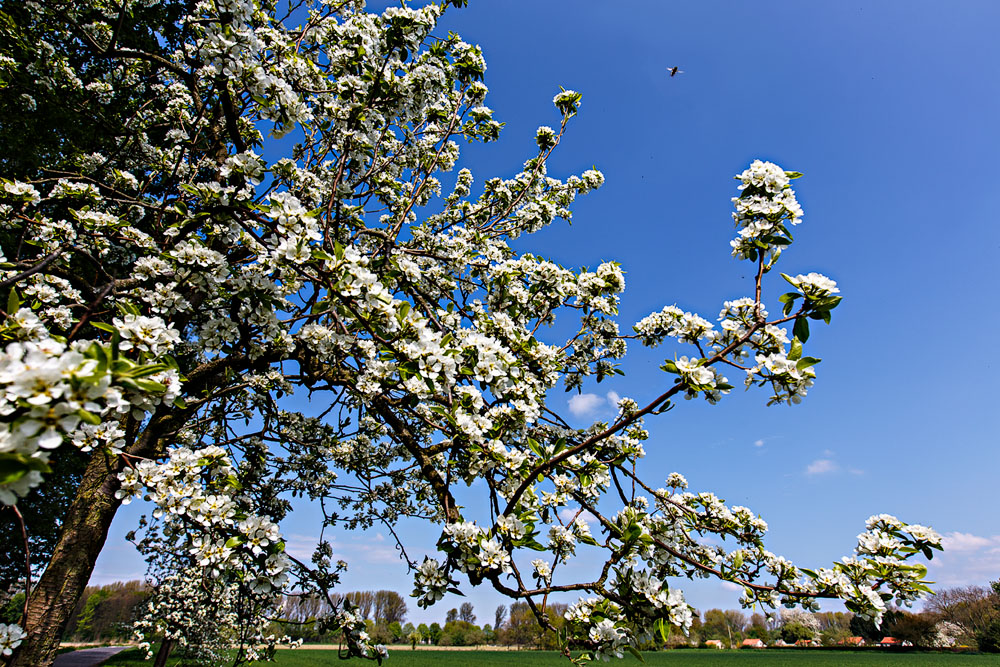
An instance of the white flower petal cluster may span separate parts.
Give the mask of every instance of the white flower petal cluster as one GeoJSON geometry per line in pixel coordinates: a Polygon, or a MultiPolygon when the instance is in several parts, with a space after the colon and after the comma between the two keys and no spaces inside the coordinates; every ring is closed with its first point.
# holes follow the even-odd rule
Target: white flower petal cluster
{"type": "Polygon", "coordinates": [[[426,607],[443,598],[450,583],[449,579],[440,563],[436,559],[427,558],[416,568],[415,577],[415,588],[412,595],[418,598],[418,606],[426,607]]]}
{"type": "MultiPolygon", "coordinates": [[[[0,354],[0,412],[6,423],[0,426],[0,452],[15,457],[24,473],[0,485],[0,503],[12,504],[40,482],[51,452],[68,440],[86,452],[102,446],[116,454],[124,444],[120,421],[126,413],[136,410],[143,415],[143,407],[174,398],[164,391],[167,385],[156,383],[139,385],[126,377],[137,366],[123,361],[120,365],[127,375],[120,375],[101,361],[102,352],[98,344],[81,340],[69,346],[58,340],[46,337],[39,340],[9,343],[0,354]]],[[[169,382],[176,382],[176,372],[162,371],[159,377],[169,382]]]]}
{"type": "MultiPolygon", "coordinates": [[[[433,35],[446,3],[366,12],[363,2],[306,1],[302,23],[278,18],[272,2],[233,0],[152,3],[120,15],[125,30],[166,36],[143,46],[152,53],[108,51],[96,67],[79,51],[74,16],[87,15],[86,34],[104,45],[117,31],[94,0],[55,11],[46,3],[26,3],[27,24],[47,35],[21,84],[43,105],[54,90],[82,127],[93,127],[92,108],[122,129],[95,134],[94,144],[42,168],[66,176],[55,182],[0,179],[0,225],[5,230],[0,278],[14,285],[0,330],[0,454],[21,473],[0,486],[0,502],[13,503],[38,484],[63,445],[108,458],[123,504],[140,495],[156,505],[139,546],[150,556],[156,591],[139,630],[198,647],[207,662],[217,661],[227,626],[254,660],[275,644],[264,623],[284,590],[328,598],[344,566],[323,541],[309,563],[292,565],[279,532],[291,498],[306,498],[323,509],[323,525],[362,528],[419,516],[443,526],[438,557],[413,564],[418,605],[431,605],[463,579],[542,599],[555,589],[587,596],[567,611],[571,637],[602,659],[643,642],[658,618],[688,628],[692,612],[670,578],[711,576],[743,586],[745,604],[813,604],[814,597],[842,597],[856,612],[878,617],[890,598],[906,604],[927,589],[915,558],[941,546],[935,531],[882,516],[872,518],[852,557],[816,571],[799,568],[764,548],[765,521],[743,506],[730,506],[711,493],[692,493],[676,472],[655,492],[639,475],[649,433],[644,420],[670,410],[679,395],[716,402],[730,392],[725,365],[746,372],[748,385],[770,386],[772,402],[798,403],[814,380],[816,359],[803,355],[810,321],[829,321],[840,294],[835,281],[814,272],[786,278],[795,289],[781,297],[782,315],[769,320],[761,286],[803,216],[790,182],[799,175],[758,159],[740,176],[733,255],[756,262],[753,297],[725,300],[717,324],[673,304],[649,315],[624,336],[616,319],[626,277],[616,261],[578,270],[522,251],[515,239],[571,217],[574,201],[605,183],[597,169],[556,179],[546,162],[580,107],[581,94],[567,89],[555,95],[556,122],[538,128],[526,159],[509,177],[479,179],[459,165],[464,142],[497,140],[502,124],[487,103],[482,49],[453,35],[433,35]],[[646,398],[617,399],[615,418],[579,428],[556,413],[550,389],[581,389],[618,375],[628,340],[682,347],[662,364],[668,381],[646,398]],[[571,562],[586,549],[607,556],[602,575],[573,582],[571,562]],[[489,493],[489,519],[462,505],[460,483],[489,493]],[[277,159],[266,136],[296,136],[296,146],[277,159]],[[303,386],[322,413],[309,414],[287,395],[303,386]],[[533,589],[514,570],[531,558],[533,589]]],[[[358,611],[343,603],[316,622],[327,629],[343,629],[349,655],[382,659],[358,611]]]]}
{"type": "Polygon", "coordinates": [[[732,198],[736,211],[733,215],[739,236],[732,241],[733,257],[755,260],[767,256],[771,262],[777,259],[781,251],[791,240],[787,227],[800,224],[803,212],[790,185],[789,173],[772,163],[755,160],[748,169],[735,177],[741,181],[742,196],[732,198]]]}
{"type": "Polygon", "coordinates": [[[148,317],[139,315],[127,314],[122,318],[114,318],[113,323],[121,337],[120,349],[124,351],[133,349],[154,357],[160,357],[172,351],[179,339],[179,332],[170,326],[160,317],[148,317]]]}
{"type": "Polygon", "coordinates": [[[819,273],[813,272],[805,275],[798,275],[788,280],[805,296],[811,299],[826,297],[840,292],[835,281],[819,273]]]}
{"type": "Polygon", "coordinates": [[[8,656],[12,655],[13,650],[17,648],[21,643],[26,634],[22,628],[16,624],[6,624],[0,623],[0,655],[4,656],[8,656]]]}
{"type": "Polygon", "coordinates": [[[667,306],[659,312],[651,314],[637,323],[634,327],[644,345],[655,346],[659,344],[667,337],[675,338],[682,343],[713,342],[718,335],[713,324],[696,314],[686,312],[675,306],[667,306]]]}

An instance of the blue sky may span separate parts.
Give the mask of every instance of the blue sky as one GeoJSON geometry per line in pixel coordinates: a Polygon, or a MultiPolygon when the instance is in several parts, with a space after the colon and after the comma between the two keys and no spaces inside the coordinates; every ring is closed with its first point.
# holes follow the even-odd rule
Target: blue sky
{"type": "MultiPolygon", "coordinates": [[[[850,552],[867,516],[881,511],[937,528],[950,548],[931,565],[930,576],[945,586],[979,584],[1000,577],[1000,528],[992,488],[1000,461],[993,347],[1000,324],[994,291],[1000,286],[994,267],[1000,241],[996,217],[996,161],[1000,141],[998,2],[645,2],[611,3],[586,0],[472,0],[468,9],[449,11],[441,27],[483,47],[487,62],[488,104],[507,125],[499,144],[464,147],[462,163],[483,179],[514,174],[532,151],[535,127],[559,123],[551,99],[561,86],[583,92],[582,107],[550,164],[550,174],[563,177],[597,165],[608,179],[603,189],[577,201],[572,227],[561,223],[520,241],[518,246],[570,266],[594,266],[604,259],[621,261],[628,281],[621,309],[622,328],[670,303],[714,319],[724,300],[748,295],[750,273],[730,255],[732,178],[757,157],[806,174],[794,184],[806,216],[779,268],[788,274],[820,271],[838,281],[844,298],[830,327],[815,327],[806,352],[822,358],[815,386],[802,406],[766,408],[766,394],[739,390],[716,406],[685,402],[652,424],[645,470],[655,480],[675,470],[687,476],[694,490],[707,490],[759,512],[771,526],[770,548],[804,566],[819,566],[850,552]],[[671,79],[666,69],[674,65],[684,71],[671,79]]],[[[344,590],[392,587],[406,594],[411,586],[384,533],[343,535],[338,547],[351,564],[344,590]]],[[[671,381],[656,367],[672,350],[634,350],[623,367],[626,377],[584,389],[594,397],[576,401],[578,423],[611,416],[607,391],[648,400],[671,381]]],[[[134,526],[137,510],[127,507],[116,520],[93,582],[141,576],[144,567],[121,536],[134,526]]],[[[736,607],[737,594],[716,583],[683,586],[697,608],[736,607]]],[[[316,532],[309,508],[283,526],[291,545],[316,532]]],[[[500,596],[484,589],[467,592],[482,622],[490,622],[500,596]]],[[[402,529],[419,548],[433,549],[433,531],[416,525],[402,529]]],[[[411,621],[440,620],[457,599],[422,612],[411,605],[411,621]]],[[[568,409],[569,394],[553,393],[552,407],[568,409]]],[[[770,282],[772,312],[784,281],[770,282]]]]}

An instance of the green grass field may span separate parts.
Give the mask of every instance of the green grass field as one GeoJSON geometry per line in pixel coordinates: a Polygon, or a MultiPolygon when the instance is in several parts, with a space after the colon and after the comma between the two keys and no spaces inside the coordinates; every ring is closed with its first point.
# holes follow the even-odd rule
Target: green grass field
{"type": "MultiPolygon", "coordinates": [[[[925,653],[919,652],[898,653],[875,651],[778,650],[737,650],[685,649],[644,654],[646,664],[655,667],[660,665],[706,667],[726,667],[734,665],[772,665],[783,666],[804,665],[860,667],[935,666],[954,667],[1000,665],[1000,656],[984,654],[925,653]]],[[[553,667],[568,663],[555,652],[523,651],[413,651],[397,648],[391,652],[389,660],[383,663],[389,667],[480,667],[491,665],[518,667],[553,667]]],[[[315,650],[280,650],[274,663],[275,667],[321,667],[352,664],[338,659],[335,651],[315,650]]],[[[149,667],[137,649],[124,652],[104,663],[107,667],[149,667]]],[[[618,663],[630,665],[641,664],[629,655],[618,663]]],[[[355,660],[354,665],[375,664],[365,661],[355,660]]]]}

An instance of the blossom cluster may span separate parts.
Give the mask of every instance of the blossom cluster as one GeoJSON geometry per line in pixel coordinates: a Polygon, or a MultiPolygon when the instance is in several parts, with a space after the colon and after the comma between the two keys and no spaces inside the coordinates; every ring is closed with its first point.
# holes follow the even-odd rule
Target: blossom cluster
{"type": "Polygon", "coordinates": [[[20,469],[20,475],[11,475],[0,487],[0,502],[11,504],[41,483],[51,452],[67,441],[84,451],[100,447],[119,454],[124,442],[120,421],[134,412],[140,415],[157,404],[176,399],[179,380],[176,371],[162,366],[136,364],[123,359],[111,360],[109,351],[96,342],[80,340],[68,346],[56,338],[42,337],[36,340],[9,343],[0,354],[0,411],[6,422],[0,430],[0,453],[20,469]]]}
{"type": "Polygon", "coordinates": [[[731,242],[733,257],[755,260],[768,256],[771,263],[780,255],[781,249],[792,241],[787,227],[800,224],[803,212],[790,185],[790,179],[801,175],[795,172],[786,172],[773,163],[755,160],[749,168],[735,177],[742,182],[739,188],[742,192],[741,196],[732,198],[736,209],[733,215],[739,236],[731,242]]]}
{"type": "Polygon", "coordinates": [[[241,571],[253,593],[266,594],[283,588],[288,579],[289,560],[283,552],[283,544],[278,526],[268,517],[248,513],[229,457],[223,448],[213,445],[196,450],[177,448],[170,451],[168,459],[162,463],[144,459],[118,474],[121,485],[115,496],[127,504],[135,495],[144,494],[144,499],[155,504],[154,516],[176,525],[181,535],[189,524],[201,528],[191,539],[187,549],[198,566],[218,577],[229,570],[241,571]]]}
{"type": "Polygon", "coordinates": [[[0,655],[5,656],[10,656],[14,650],[20,645],[25,635],[24,631],[18,624],[6,624],[0,623],[0,655]]]}
{"type": "MultiPolygon", "coordinates": [[[[835,281],[813,272],[790,276],[780,316],[768,316],[762,284],[803,217],[790,181],[801,175],[758,160],[739,176],[733,255],[756,262],[753,296],[725,301],[716,323],[672,304],[650,315],[623,336],[616,318],[626,277],[615,261],[577,270],[520,250],[514,240],[571,217],[575,200],[605,183],[597,168],[557,179],[547,163],[582,104],[582,94],[564,89],[553,97],[555,121],[535,131],[525,161],[506,178],[477,179],[468,167],[454,173],[464,141],[494,142],[503,126],[487,103],[482,50],[454,35],[432,36],[446,3],[366,13],[363,2],[306,2],[303,25],[286,25],[268,1],[234,0],[127,4],[112,19],[97,0],[82,0],[57,12],[41,2],[25,8],[44,45],[21,84],[32,101],[57,92],[82,120],[123,123],[44,167],[60,179],[0,179],[1,277],[15,285],[0,330],[0,456],[15,462],[21,473],[0,487],[0,501],[11,504],[42,480],[49,461],[64,445],[109,458],[108,487],[124,503],[140,495],[154,504],[141,542],[157,589],[139,629],[145,639],[157,632],[211,653],[223,649],[223,627],[255,659],[277,644],[264,623],[277,595],[290,590],[327,597],[344,566],[328,541],[319,543],[309,565],[287,556],[279,527],[295,497],[305,497],[323,510],[322,526],[363,529],[416,516],[442,524],[437,557],[413,563],[417,604],[431,605],[464,580],[540,601],[555,589],[585,596],[566,613],[571,636],[602,659],[636,646],[663,620],[686,629],[692,612],[670,578],[713,576],[745,587],[745,604],[810,604],[816,597],[841,597],[857,612],[877,618],[889,597],[906,603],[927,590],[913,554],[928,556],[941,542],[933,531],[885,517],[873,520],[852,557],[819,571],[800,569],[763,547],[766,523],[744,506],[728,506],[712,493],[691,493],[680,474],[655,491],[640,476],[648,418],[669,410],[677,396],[720,402],[732,389],[726,374],[771,388],[771,402],[798,403],[815,380],[816,359],[805,354],[810,322],[828,322],[841,297],[835,281]],[[617,376],[629,341],[683,348],[662,363],[668,382],[647,402],[621,397],[615,418],[578,428],[555,412],[549,390],[617,376]],[[601,575],[573,582],[568,564],[586,552],[602,554],[601,575]],[[462,506],[460,485],[488,490],[488,518],[462,506]],[[99,66],[74,59],[83,23],[102,54],[99,66]],[[112,39],[139,29],[162,37],[132,51],[110,47],[112,39]],[[300,139],[288,155],[273,160],[263,137],[293,134],[300,139]],[[303,386],[316,415],[286,397],[303,386]]],[[[343,630],[351,655],[381,660],[358,611],[344,603],[316,622],[343,630]]]]}

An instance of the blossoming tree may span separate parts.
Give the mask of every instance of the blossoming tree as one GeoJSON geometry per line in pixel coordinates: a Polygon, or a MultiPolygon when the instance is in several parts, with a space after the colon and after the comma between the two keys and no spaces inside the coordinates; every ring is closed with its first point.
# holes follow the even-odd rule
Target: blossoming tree
{"type": "MultiPolygon", "coordinates": [[[[190,601],[224,600],[242,661],[270,645],[262,620],[283,591],[328,597],[343,566],[323,540],[309,563],[286,555],[279,527],[296,495],[323,506],[324,526],[364,527],[415,516],[442,526],[437,555],[401,553],[415,573],[415,596],[427,606],[455,587],[483,584],[527,603],[545,626],[544,602],[552,592],[580,594],[567,613],[570,640],[587,648],[587,658],[620,654],[648,634],[692,622],[676,578],[711,576],[741,585],[745,605],[812,604],[819,598],[841,598],[856,612],[878,618],[889,598],[908,603],[925,590],[926,568],[913,560],[940,546],[934,531],[884,515],[872,517],[852,556],[823,569],[801,569],[764,548],[765,522],[745,507],[729,507],[711,493],[692,493],[679,473],[657,481],[640,476],[645,422],[684,397],[719,402],[732,388],[725,373],[767,389],[770,403],[799,402],[813,382],[817,360],[804,354],[810,322],[828,321],[840,298],[834,281],[817,274],[791,276],[777,315],[768,314],[761,289],[803,216],[790,182],[800,175],[758,160],[739,176],[732,255],[755,267],[747,297],[724,302],[717,323],[669,305],[622,333],[615,318],[624,275],[614,262],[578,272],[512,249],[509,241],[569,216],[574,198],[602,186],[597,170],[559,180],[545,166],[580,104],[581,94],[565,90],[554,97],[558,123],[537,129],[537,148],[514,176],[475,182],[468,168],[454,172],[461,140],[490,142],[502,129],[487,106],[481,50],[453,35],[433,37],[436,21],[451,2],[366,14],[362,0],[45,0],[3,6],[0,75],[4,87],[0,195],[3,313],[0,365],[0,501],[13,507],[67,450],[87,452],[89,463],[49,564],[38,564],[21,624],[0,627],[0,649],[16,665],[47,665],[121,503],[143,495],[157,507],[141,541],[172,564],[154,604],[170,639],[205,630],[190,601]],[[574,429],[545,402],[548,391],[614,375],[629,343],[655,347],[670,342],[661,388],[650,395],[620,400],[614,421],[574,429]],[[563,564],[587,550],[603,559],[590,579],[568,579],[563,564]],[[460,507],[454,486],[485,481],[482,506],[460,507]],[[579,318],[575,335],[555,341],[548,327],[559,318],[579,318]],[[296,141],[286,155],[271,159],[266,135],[296,141]],[[705,534],[719,535],[724,546],[705,546],[705,534]],[[593,532],[579,513],[597,517],[593,532]]],[[[333,606],[325,628],[343,628],[351,656],[382,657],[350,605],[333,606]]]]}

